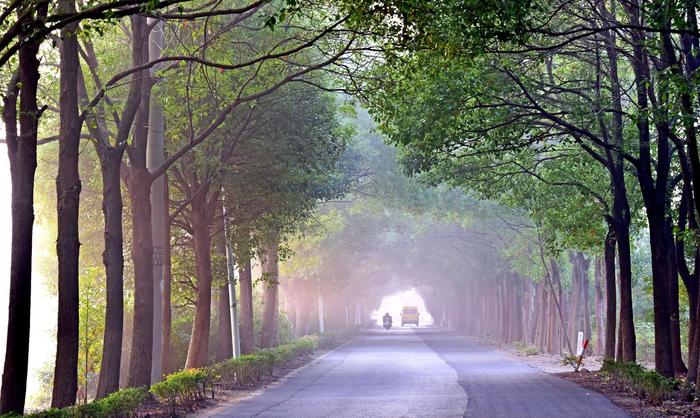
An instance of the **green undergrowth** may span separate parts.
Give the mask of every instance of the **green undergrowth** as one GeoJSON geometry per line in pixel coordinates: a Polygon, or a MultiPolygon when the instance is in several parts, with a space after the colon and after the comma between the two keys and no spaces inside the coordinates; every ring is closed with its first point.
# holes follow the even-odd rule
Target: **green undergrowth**
{"type": "MultiPolygon", "coordinates": [[[[91,402],[85,405],[80,405],[64,408],[52,408],[48,410],[36,413],[25,415],[25,417],[38,418],[127,418],[135,416],[135,412],[138,406],[146,399],[148,392],[142,388],[126,388],[113,393],[102,399],[91,402]]],[[[20,415],[7,414],[1,418],[19,417],[20,415]]]]}
{"type": "Polygon", "coordinates": [[[665,377],[653,370],[649,370],[638,364],[633,362],[618,362],[605,360],[601,369],[601,373],[610,377],[621,380],[629,385],[635,392],[637,396],[647,400],[654,405],[660,405],[665,400],[670,399],[677,394],[681,383],[679,380],[665,377]]]}
{"type": "Polygon", "coordinates": [[[526,356],[533,356],[539,354],[539,349],[535,346],[521,341],[517,341],[511,344],[519,355],[526,356]]]}
{"type": "Polygon", "coordinates": [[[272,374],[275,368],[288,366],[296,359],[310,355],[318,347],[319,337],[315,336],[306,336],[298,339],[291,343],[270,349],[260,350],[253,354],[245,355],[223,361],[212,366],[211,369],[217,377],[216,382],[225,387],[245,387],[256,383],[264,377],[272,374]]]}

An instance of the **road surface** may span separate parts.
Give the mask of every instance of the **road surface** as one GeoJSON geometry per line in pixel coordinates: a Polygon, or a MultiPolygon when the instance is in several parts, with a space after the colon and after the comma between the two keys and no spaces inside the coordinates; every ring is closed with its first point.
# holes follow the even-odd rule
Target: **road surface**
{"type": "Polygon", "coordinates": [[[613,417],[629,417],[624,412],[613,405],[607,398],[559,378],[551,376],[485,348],[472,344],[466,339],[437,328],[395,328],[388,332],[377,330],[365,331],[346,345],[313,362],[252,397],[214,410],[210,417],[460,417],[613,417]]]}

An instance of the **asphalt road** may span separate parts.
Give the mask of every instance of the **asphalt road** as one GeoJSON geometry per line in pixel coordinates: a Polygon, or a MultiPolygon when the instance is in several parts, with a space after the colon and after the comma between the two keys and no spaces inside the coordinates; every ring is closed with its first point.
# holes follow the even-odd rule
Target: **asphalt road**
{"type": "Polygon", "coordinates": [[[395,328],[390,331],[374,330],[363,332],[348,344],[315,361],[252,397],[218,409],[210,417],[506,417],[628,417],[603,396],[556,377],[551,376],[485,348],[472,344],[466,339],[435,328],[395,328]]]}

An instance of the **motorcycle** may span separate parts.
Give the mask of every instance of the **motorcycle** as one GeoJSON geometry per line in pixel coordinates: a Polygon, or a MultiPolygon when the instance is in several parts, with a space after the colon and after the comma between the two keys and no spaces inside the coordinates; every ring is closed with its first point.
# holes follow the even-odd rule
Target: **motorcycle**
{"type": "Polygon", "coordinates": [[[392,320],[391,316],[387,316],[389,315],[383,317],[383,324],[384,328],[388,331],[392,326],[392,320]]]}

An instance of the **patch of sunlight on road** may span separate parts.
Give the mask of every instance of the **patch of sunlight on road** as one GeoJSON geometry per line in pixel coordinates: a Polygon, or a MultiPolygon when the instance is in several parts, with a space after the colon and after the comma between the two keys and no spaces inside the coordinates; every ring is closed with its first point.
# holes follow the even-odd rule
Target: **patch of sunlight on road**
{"type": "Polygon", "coordinates": [[[388,312],[392,317],[394,326],[400,326],[401,311],[404,306],[416,306],[420,314],[420,325],[432,325],[434,321],[432,317],[425,307],[425,302],[415,288],[399,292],[383,297],[379,309],[372,312],[372,318],[381,326],[383,315],[388,312]]]}

